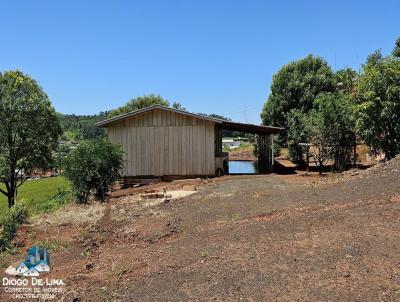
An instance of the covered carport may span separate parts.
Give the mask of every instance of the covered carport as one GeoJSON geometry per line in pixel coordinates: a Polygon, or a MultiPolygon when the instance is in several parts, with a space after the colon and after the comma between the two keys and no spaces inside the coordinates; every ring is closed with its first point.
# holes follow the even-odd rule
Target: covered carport
{"type": "MultiPolygon", "coordinates": [[[[215,135],[216,152],[216,156],[227,157],[227,153],[223,152],[222,143],[223,130],[228,130],[239,131],[244,133],[248,133],[256,135],[256,141],[258,153],[257,157],[259,168],[261,173],[272,172],[274,167],[274,146],[273,135],[279,133],[284,129],[277,127],[249,124],[223,120],[221,123],[215,125],[216,134],[215,135]]],[[[226,160],[229,161],[229,158],[226,160]]]]}

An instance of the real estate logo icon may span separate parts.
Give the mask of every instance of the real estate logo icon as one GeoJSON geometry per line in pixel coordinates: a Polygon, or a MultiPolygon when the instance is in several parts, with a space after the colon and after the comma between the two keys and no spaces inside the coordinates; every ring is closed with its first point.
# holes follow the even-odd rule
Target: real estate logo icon
{"type": "Polygon", "coordinates": [[[50,256],[48,250],[45,248],[40,248],[35,245],[29,249],[26,256],[24,261],[19,264],[16,268],[16,273],[20,276],[31,277],[35,277],[39,276],[43,272],[50,272],[50,256]]]}

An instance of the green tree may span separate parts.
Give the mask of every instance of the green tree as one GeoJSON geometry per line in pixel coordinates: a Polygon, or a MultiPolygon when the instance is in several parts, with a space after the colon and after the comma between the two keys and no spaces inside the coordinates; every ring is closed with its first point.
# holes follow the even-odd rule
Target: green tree
{"type": "Polygon", "coordinates": [[[396,154],[400,153],[400,59],[393,56],[389,56],[376,61],[369,60],[363,67],[358,86],[357,103],[358,101],[358,110],[357,129],[359,134],[371,149],[372,153],[384,153],[388,159],[393,158],[396,154]]]}
{"type": "Polygon", "coordinates": [[[179,102],[173,102],[172,107],[173,108],[179,110],[186,111],[186,108],[182,106],[179,102]]]}
{"type": "Polygon", "coordinates": [[[334,93],[322,93],[318,95],[315,101],[315,108],[310,111],[306,114],[296,109],[291,111],[288,117],[290,128],[288,135],[288,142],[291,158],[301,163],[303,160],[303,150],[300,143],[310,143],[310,153],[316,161],[318,165],[320,174],[324,171],[324,166],[328,160],[335,159],[335,166],[337,170],[344,170],[351,156],[351,153],[355,138],[354,127],[354,106],[350,95],[339,92],[334,93]]]}
{"type": "Polygon", "coordinates": [[[309,141],[311,145],[310,152],[315,160],[319,168],[319,173],[322,174],[324,169],[325,163],[332,157],[333,153],[333,149],[329,142],[331,142],[330,138],[329,125],[325,124],[324,116],[323,112],[316,109],[313,109],[308,113],[306,118],[304,119],[305,131],[307,134],[309,141]]]}
{"type": "Polygon", "coordinates": [[[66,157],[64,164],[64,173],[67,179],[71,181],[77,201],[81,203],[86,203],[93,193],[97,199],[104,201],[106,193],[112,184],[117,178],[124,164],[123,157],[123,153],[120,147],[103,140],[95,140],[82,143],[66,157]]]}
{"type": "Polygon", "coordinates": [[[0,178],[1,182],[5,184],[5,190],[0,189],[0,192],[7,196],[8,204],[10,208],[15,204],[15,199],[17,190],[24,182],[34,168],[47,168],[52,159],[52,151],[56,148],[61,130],[60,122],[48,98],[36,81],[19,71],[8,71],[0,74],[0,178]]]}
{"type": "Polygon", "coordinates": [[[148,107],[152,105],[156,105],[156,104],[164,106],[169,107],[170,104],[169,101],[163,98],[159,95],[151,94],[147,95],[146,95],[134,98],[129,101],[124,105],[116,109],[111,111],[109,115],[111,117],[126,113],[148,107]]]}
{"type": "Polygon", "coordinates": [[[400,58],[400,38],[399,36],[396,40],[394,50],[393,48],[392,55],[395,57],[400,58]]]}
{"type": "Polygon", "coordinates": [[[287,143],[289,152],[289,156],[291,160],[299,164],[300,166],[304,164],[303,157],[303,147],[299,144],[304,143],[308,143],[309,139],[305,129],[305,121],[306,115],[299,109],[292,109],[286,116],[288,127],[288,134],[287,143]]]}
{"type": "Polygon", "coordinates": [[[355,93],[356,84],[358,79],[358,74],[357,72],[350,68],[343,68],[345,69],[338,70],[335,74],[336,87],[338,91],[345,93],[349,93],[350,94],[355,93]]]}
{"type": "Polygon", "coordinates": [[[350,159],[355,141],[355,130],[354,107],[353,100],[349,94],[339,92],[335,93],[324,93],[319,95],[316,100],[317,111],[322,117],[322,124],[320,127],[320,131],[325,133],[322,137],[327,141],[324,144],[330,152],[325,152],[325,154],[331,154],[331,159],[335,159],[335,166],[337,170],[344,170],[350,159]]]}
{"type": "Polygon", "coordinates": [[[58,147],[54,152],[53,155],[54,161],[53,166],[54,170],[58,172],[62,171],[64,162],[65,160],[68,156],[74,149],[74,145],[69,142],[61,142],[58,147]]]}
{"type": "MultiPolygon", "coordinates": [[[[305,113],[314,108],[314,101],[317,95],[322,92],[331,92],[335,91],[335,80],[333,72],[326,62],[322,58],[310,55],[300,60],[289,63],[280,69],[273,77],[271,88],[271,92],[261,114],[261,117],[264,125],[270,125],[282,127],[288,131],[288,124],[285,115],[293,109],[298,109],[305,113]]],[[[281,137],[281,143],[286,145],[287,132],[283,131],[281,137]]]]}
{"type": "Polygon", "coordinates": [[[367,57],[366,64],[362,66],[365,68],[367,66],[373,66],[379,64],[383,60],[383,56],[380,49],[379,49],[377,50],[376,50],[367,57]]]}

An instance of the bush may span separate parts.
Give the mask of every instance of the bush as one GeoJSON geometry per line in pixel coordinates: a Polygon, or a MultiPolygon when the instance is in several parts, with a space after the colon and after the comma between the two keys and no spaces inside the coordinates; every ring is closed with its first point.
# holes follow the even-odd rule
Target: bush
{"type": "Polygon", "coordinates": [[[14,222],[19,225],[26,223],[29,216],[27,208],[22,204],[18,204],[12,208],[2,217],[1,222],[3,226],[8,223],[13,222],[14,222]]]}
{"type": "Polygon", "coordinates": [[[95,140],[83,143],[76,148],[66,159],[64,165],[65,176],[72,184],[75,196],[79,203],[87,203],[93,193],[97,199],[104,201],[106,193],[112,184],[117,178],[123,166],[123,153],[120,147],[102,140],[95,140]]]}
{"type": "Polygon", "coordinates": [[[18,204],[13,207],[14,208],[9,209],[7,213],[2,217],[0,222],[2,227],[2,230],[0,236],[0,251],[4,251],[8,248],[11,241],[15,236],[20,225],[26,222],[28,218],[28,211],[26,207],[22,205],[18,204]]]}

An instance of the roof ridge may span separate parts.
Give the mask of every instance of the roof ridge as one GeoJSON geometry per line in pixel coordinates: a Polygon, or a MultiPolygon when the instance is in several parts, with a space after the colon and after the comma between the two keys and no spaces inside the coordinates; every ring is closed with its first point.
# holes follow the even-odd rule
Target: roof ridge
{"type": "Polygon", "coordinates": [[[136,110],[126,113],[113,117],[107,119],[96,123],[95,125],[101,127],[105,126],[112,123],[122,120],[129,117],[137,115],[156,109],[160,109],[169,111],[184,115],[191,116],[193,117],[218,123],[222,123],[223,120],[216,118],[211,117],[204,115],[193,113],[186,111],[169,107],[158,104],[153,104],[153,105],[136,110]]]}

